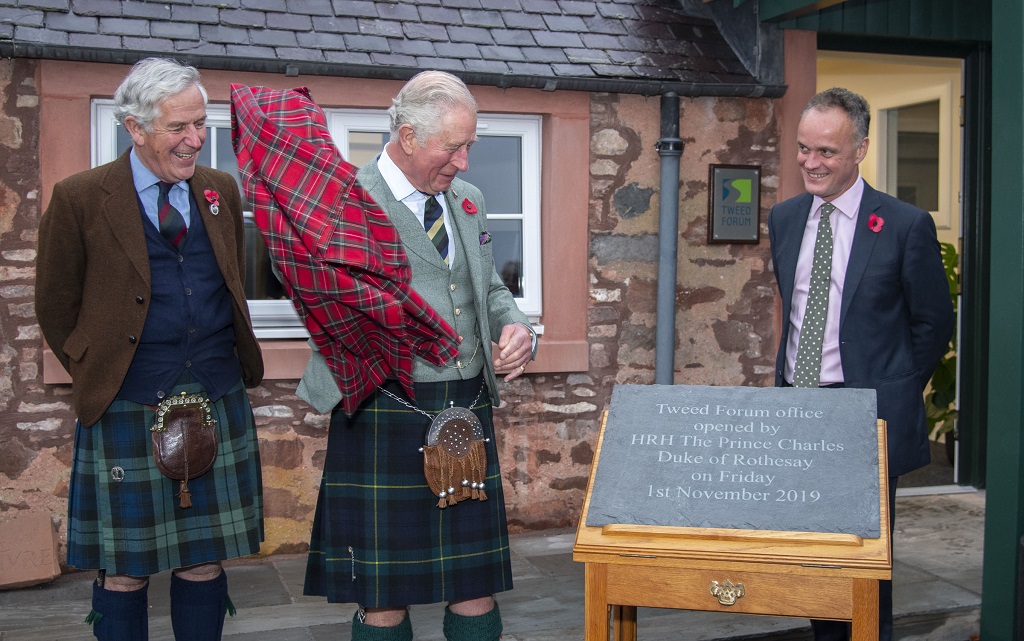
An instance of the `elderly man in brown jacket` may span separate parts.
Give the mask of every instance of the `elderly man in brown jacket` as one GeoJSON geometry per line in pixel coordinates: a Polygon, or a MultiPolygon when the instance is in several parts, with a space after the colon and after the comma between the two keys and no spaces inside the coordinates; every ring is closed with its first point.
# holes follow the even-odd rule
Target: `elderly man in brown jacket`
{"type": "MultiPolygon", "coordinates": [[[[77,421],[69,492],[68,565],[99,571],[88,621],[100,640],[136,640],[148,638],[147,592],[149,575],[170,569],[172,625],[176,639],[220,640],[226,610],[232,609],[220,561],[257,552],[264,535],[260,467],[255,426],[245,387],[258,385],[264,373],[261,352],[251,327],[243,285],[245,253],[241,201],[233,177],[195,164],[206,137],[206,94],[196,70],[169,60],[149,59],[137,63],[115,94],[118,120],[131,135],[134,147],[112,162],[59,181],[40,224],[35,311],[46,340],[71,376],[77,421]],[[200,449],[211,467],[199,476],[186,468],[183,479],[169,479],[153,459],[160,433],[150,436],[160,408],[174,410],[185,398],[208,411],[216,443],[200,449]]],[[[209,422],[195,421],[191,427],[182,434],[209,434],[209,422]]],[[[173,422],[167,433],[184,425],[173,422]]]]}

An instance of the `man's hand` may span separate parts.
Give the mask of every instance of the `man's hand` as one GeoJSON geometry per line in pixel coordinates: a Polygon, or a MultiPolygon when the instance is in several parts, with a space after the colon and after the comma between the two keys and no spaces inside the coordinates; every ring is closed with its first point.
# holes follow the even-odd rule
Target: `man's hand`
{"type": "Polygon", "coordinates": [[[513,380],[525,372],[526,366],[532,358],[532,336],[530,331],[524,324],[514,323],[503,327],[497,346],[493,363],[496,374],[503,375],[506,382],[513,380]]]}

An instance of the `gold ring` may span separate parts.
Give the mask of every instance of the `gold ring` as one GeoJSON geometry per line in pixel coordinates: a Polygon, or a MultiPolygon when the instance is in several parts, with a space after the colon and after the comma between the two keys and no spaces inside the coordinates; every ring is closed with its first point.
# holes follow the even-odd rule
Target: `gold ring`
{"type": "Polygon", "coordinates": [[[520,365],[519,369],[521,373],[525,373],[525,365],[520,365]]]}

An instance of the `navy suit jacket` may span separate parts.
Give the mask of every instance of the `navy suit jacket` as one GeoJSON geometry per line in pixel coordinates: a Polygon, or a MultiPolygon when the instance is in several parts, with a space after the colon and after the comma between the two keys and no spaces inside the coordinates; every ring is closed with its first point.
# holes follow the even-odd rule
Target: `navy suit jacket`
{"type": "MultiPolygon", "coordinates": [[[[865,185],[843,289],[840,319],[840,350],[845,387],[876,389],[878,416],[887,422],[889,476],[898,476],[929,463],[930,458],[923,392],[940,359],[947,351],[955,320],[933,218],[926,212],[865,185]],[[867,226],[871,213],[883,219],[883,227],[875,233],[867,226]]],[[[782,385],[797,260],[813,197],[806,193],[773,206],[768,219],[771,254],[782,304],[782,330],[776,365],[775,385],[782,385]]]]}

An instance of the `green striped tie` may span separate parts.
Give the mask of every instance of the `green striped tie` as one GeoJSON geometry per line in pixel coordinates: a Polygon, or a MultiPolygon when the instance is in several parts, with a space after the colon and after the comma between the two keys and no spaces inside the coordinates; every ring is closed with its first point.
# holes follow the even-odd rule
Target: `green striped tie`
{"type": "Polygon", "coordinates": [[[449,266],[449,242],[447,233],[445,228],[442,208],[436,197],[428,194],[423,194],[427,197],[424,212],[424,228],[445,264],[449,266]]]}

